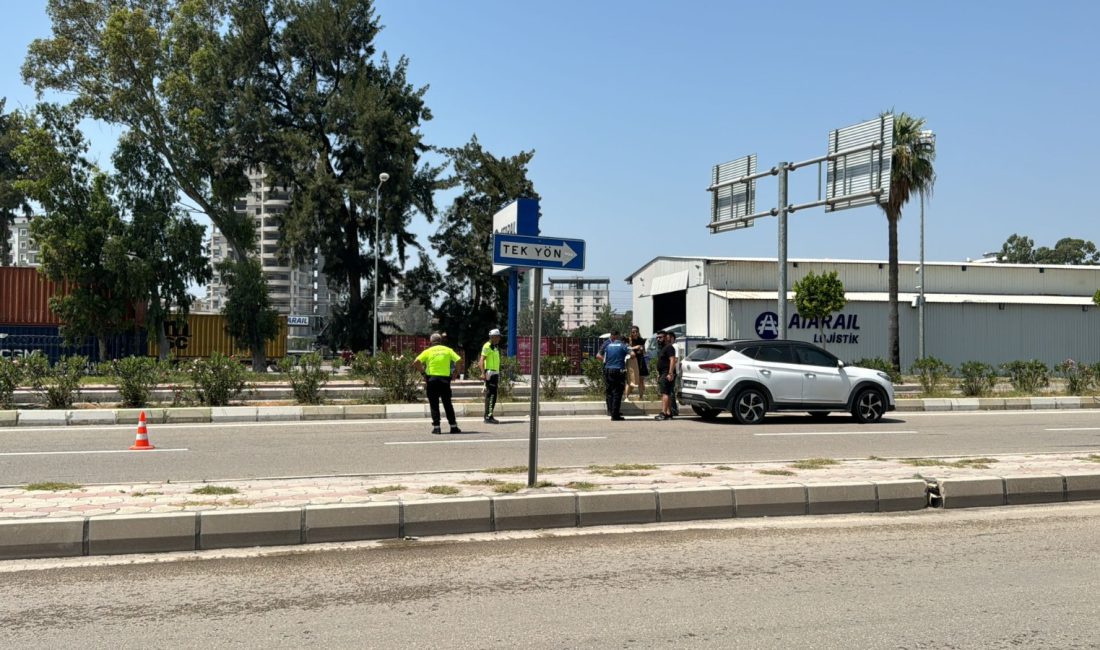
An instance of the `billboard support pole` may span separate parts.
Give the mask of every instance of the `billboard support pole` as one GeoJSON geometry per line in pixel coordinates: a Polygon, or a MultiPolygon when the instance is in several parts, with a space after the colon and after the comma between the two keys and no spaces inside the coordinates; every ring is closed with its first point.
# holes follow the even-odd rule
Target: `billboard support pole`
{"type": "Polygon", "coordinates": [[[788,235],[787,231],[788,211],[788,174],[789,170],[787,162],[780,162],[777,167],[778,171],[778,291],[777,313],[779,322],[779,340],[787,340],[787,289],[788,285],[787,264],[787,253],[788,235]]]}
{"type": "Polygon", "coordinates": [[[539,294],[533,302],[533,334],[531,374],[530,430],[528,470],[528,488],[534,488],[537,482],[539,411],[540,366],[541,346],[541,326],[542,306],[541,292],[543,269],[537,266],[533,270],[532,284],[539,288],[539,294]]]}

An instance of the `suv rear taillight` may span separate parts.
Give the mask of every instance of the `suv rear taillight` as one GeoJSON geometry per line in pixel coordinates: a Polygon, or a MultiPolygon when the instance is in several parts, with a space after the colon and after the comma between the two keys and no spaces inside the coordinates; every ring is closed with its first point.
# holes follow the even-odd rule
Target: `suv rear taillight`
{"type": "Polygon", "coordinates": [[[724,363],[704,363],[697,366],[701,369],[714,373],[727,371],[732,369],[732,366],[724,363]]]}

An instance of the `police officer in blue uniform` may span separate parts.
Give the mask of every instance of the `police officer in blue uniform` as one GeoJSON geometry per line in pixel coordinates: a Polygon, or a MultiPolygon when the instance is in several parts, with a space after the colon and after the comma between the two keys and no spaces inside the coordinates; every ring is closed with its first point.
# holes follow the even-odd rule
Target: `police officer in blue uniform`
{"type": "Polygon", "coordinates": [[[621,405],[624,393],[626,380],[626,363],[631,354],[630,348],[624,341],[620,340],[620,332],[616,330],[611,332],[610,340],[597,356],[604,364],[605,387],[605,394],[608,412],[612,421],[626,420],[621,414],[621,405]]]}

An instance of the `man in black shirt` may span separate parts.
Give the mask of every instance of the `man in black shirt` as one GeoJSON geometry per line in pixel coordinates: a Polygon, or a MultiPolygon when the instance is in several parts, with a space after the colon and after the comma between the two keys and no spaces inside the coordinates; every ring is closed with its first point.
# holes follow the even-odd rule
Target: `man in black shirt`
{"type": "Polygon", "coordinates": [[[658,385],[662,403],[662,413],[654,418],[658,420],[672,420],[672,402],[675,383],[676,361],[676,352],[671,339],[665,331],[659,331],[658,336],[659,351],[657,367],[658,373],[658,385]]]}

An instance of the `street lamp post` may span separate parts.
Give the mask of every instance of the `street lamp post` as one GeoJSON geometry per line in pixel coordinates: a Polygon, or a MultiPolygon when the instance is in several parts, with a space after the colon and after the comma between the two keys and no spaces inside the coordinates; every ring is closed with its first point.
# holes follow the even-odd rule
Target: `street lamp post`
{"type": "MultiPolygon", "coordinates": [[[[918,359],[925,359],[925,291],[927,280],[927,274],[925,264],[925,198],[924,191],[920,191],[920,282],[918,304],[918,359]]],[[[918,140],[919,146],[933,148],[935,147],[935,134],[930,130],[925,130],[920,133],[918,140]]]]}
{"type": "Polygon", "coordinates": [[[379,228],[381,219],[380,200],[380,188],[389,178],[389,174],[384,172],[379,174],[379,182],[376,188],[375,199],[374,267],[374,284],[372,346],[372,355],[377,355],[378,319],[379,269],[379,228]]]}

